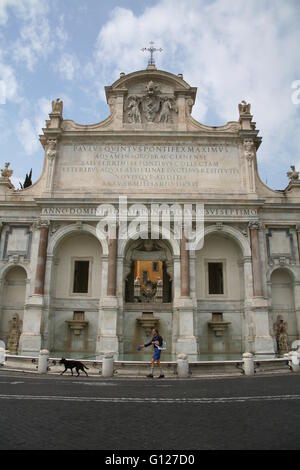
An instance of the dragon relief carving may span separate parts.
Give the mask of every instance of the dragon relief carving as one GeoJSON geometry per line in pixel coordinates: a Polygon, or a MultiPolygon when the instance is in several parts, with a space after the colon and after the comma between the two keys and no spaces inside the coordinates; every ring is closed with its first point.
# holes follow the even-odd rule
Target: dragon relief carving
{"type": "Polygon", "coordinates": [[[128,121],[131,123],[142,123],[143,118],[148,122],[154,122],[157,118],[158,122],[171,123],[173,122],[172,114],[173,112],[177,113],[178,111],[175,98],[174,96],[164,96],[160,94],[160,87],[151,80],[148,83],[145,88],[145,94],[141,96],[135,95],[129,95],[127,102],[127,110],[128,121]]]}

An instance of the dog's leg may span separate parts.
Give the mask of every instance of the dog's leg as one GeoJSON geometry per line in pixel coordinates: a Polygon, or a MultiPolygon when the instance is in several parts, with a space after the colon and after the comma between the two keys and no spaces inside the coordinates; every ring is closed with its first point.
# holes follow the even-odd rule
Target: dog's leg
{"type": "Polygon", "coordinates": [[[65,368],[65,370],[59,375],[62,375],[66,372],[67,368],[65,368]]]}
{"type": "Polygon", "coordinates": [[[77,373],[77,377],[80,375],[79,368],[76,368],[77,373]]]}

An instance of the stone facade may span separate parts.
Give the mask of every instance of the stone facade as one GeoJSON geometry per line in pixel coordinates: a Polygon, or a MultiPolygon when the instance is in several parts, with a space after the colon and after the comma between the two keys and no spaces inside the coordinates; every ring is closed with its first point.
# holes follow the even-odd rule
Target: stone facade
{"type": "MultiPolygon", "coordinates": [[[[131,355],[150,332],[147,326],[157,324],[168,345],[168,353],[221,354],[249,352],[257,354],[273,354],[277,349],[275,325],[279,315],[285,325],[289,344],[300,337],[300,194],[299,175],[294,167],[288,172],[289,184],[284,191],[273,191],[260,181],[257,168],[257,154],[261,141],[251,114],[250,103],[240,102],[239,119],[218,127],[205,126],[190,116],[197,92],[182,77],[152,68],[122,76],[105,90],[110,111],[108,119],[94,125],[81,125],[63,118],[63,102],[55,100],[40,140],[45,152],[42,175],[36,183],[23,190],[15,190],[10,180],[12,172],[7,163],[0,176],[0,215],[1,219],[0,264],[0,339],[8,342],[12,320],[17,314],[22,326],[19,353],[37,353],[42,347],[54,352],[69,352],[100,355],[108,351],[131,355]],[[164,227],[158,226],[153,244],[145,242],[149,234],[149,226],[144,224],[137,229],[133,222],[138,203],[149,209],[150,204],[191,205],[204,204],[204,244],[201,249],[189,251],[185,237],[175,237],[175,221],[171,219],[171,237],[164,239],[164,227]],[[98,232],[99,206],[119,209],[120,195],[122,204],[133,209],[126,224],[127,237],[101,239],[98,232]],[[163,274],[155,296],[139,296],[133,273],[135,261],[161,262],[163,274]],[[87,267],[88,282],[84,292],[76,292],[74,278],[79,261],[87,267]]],[[[118,235],[124,230],[124,222],[119,220],[118,235]]]]}

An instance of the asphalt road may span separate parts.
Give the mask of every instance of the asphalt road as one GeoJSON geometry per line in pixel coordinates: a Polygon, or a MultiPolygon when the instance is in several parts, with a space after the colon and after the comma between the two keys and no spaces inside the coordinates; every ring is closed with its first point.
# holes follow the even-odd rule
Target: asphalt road
{"type": "Polygon", "coordinates": [[[0,449],[94,449],[111,450],[134,449],[144,450],[159,449],[171,450],[186,449],[300,449],[300,374],[277,376],[182,380],[176,379],[110,379],[63,376],[31,376],[2,371],[0,377],[0,449]]]}

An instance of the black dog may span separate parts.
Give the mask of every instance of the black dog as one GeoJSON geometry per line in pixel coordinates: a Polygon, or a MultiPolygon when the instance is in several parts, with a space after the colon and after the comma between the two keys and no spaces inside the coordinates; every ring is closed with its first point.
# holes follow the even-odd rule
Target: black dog
{"type": "Polygon", "coordinates": [[[73,368],[75,368],[78,376],[80,375],[79,371],[81,370],[82,371],[88,376],[88,375],[85,370],[85,369],[89,369],[83,363],[79,361],[75,361],[67,360],[64,358],[62,358],[59,362],[59,364],[63,364],[65,367],[65,369],[60,375],[64,374],[67,370],[68,369],[70,369],[73,377],[73,368]]]}

